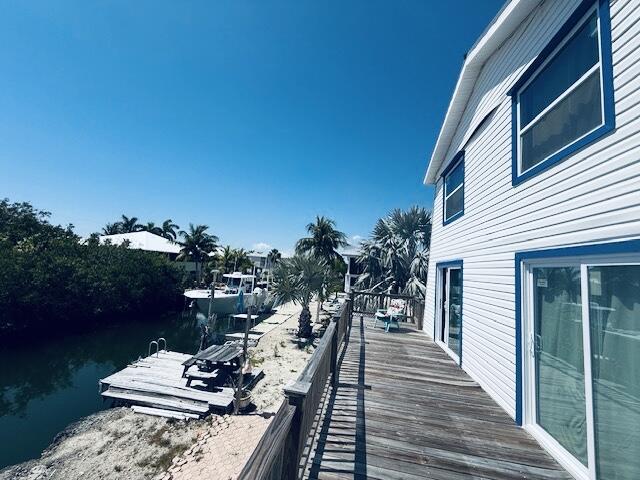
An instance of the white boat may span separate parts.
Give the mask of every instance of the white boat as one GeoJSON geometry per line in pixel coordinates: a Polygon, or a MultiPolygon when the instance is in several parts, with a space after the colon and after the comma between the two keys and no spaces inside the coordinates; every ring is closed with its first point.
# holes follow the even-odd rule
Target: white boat
{"type": "Polygon", "coordinates": [[[184,296],[194,302],[199,310],[206,315],[209,313],[210,303],[211,305],[211,313],[215,313],[219,315],[228,315],[237,313],[237,308],[240,292],[243,292],[243,301],[245,309],[250,306],[255,306],[258,310],[262,307],[268,295],[266,289],[254,288],[255,282],[255,276],[236,272],[229,274],[225,274],[222,276],[228,280],[224,289],[214,289],[212,298],[211,289],[193,289],[185,291],[184,296]]]}

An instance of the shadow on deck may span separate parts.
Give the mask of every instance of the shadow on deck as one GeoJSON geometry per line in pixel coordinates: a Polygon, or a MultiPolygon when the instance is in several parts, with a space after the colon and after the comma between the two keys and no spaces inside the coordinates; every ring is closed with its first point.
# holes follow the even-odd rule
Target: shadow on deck
{"type": "Polygon", "coordinates": [[[310,450],[307,450],[304,479],[377,479],[394,480],[431,479],[450,480],[476,478],[505,479],[567,479],[571,478],[525,431],[517,427],[512,420],[486,393],[422,332],[405,325],[386,334],[382,328],[374,328],[372,319],[355,314],[346,347],[341,351],[338,386],[327,391],[310,450]]]}

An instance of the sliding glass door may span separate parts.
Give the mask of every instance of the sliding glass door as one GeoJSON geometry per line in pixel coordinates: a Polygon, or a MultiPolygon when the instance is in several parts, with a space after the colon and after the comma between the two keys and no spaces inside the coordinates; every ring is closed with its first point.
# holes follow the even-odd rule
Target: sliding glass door
{"type": "Polygon", "coordinates": [[[575,476],[592,479],[623,480],[640,479],[640,264],[622,259],[616,261],[594,257],[547,261],[541,260],[527,264],[525,278],[526,308],[525,315],[528,355],[525,383],[527,388],[528,407],[525,420],[528,427],[575,476]]]}
{"type": "Polygon", "coordinates": [[[592,383],[595,447],[595,461],[600,479],[640,479],[640,265],[588,266],[588,279],[592,383]]]}
{"type": "Polygon", "coordinates": [[[439,321],[436,326],[437,332],[437,341],[459,364],[461,357],[462,325],[462,264],[458,262],[453,262],[447,266],[439,266],[438,270],[440,281],[440,302],[439,321]]]}

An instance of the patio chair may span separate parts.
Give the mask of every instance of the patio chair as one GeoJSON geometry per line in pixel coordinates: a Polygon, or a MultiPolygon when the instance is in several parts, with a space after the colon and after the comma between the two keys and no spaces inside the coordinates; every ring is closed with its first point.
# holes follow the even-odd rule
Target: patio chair
{"type": "Polygon", "coordinates": [[[399,330],[399,325],[398,321],[406,316],[406,301],[401,299],[392,299],[390,305],[387,309],[378,309],[374,316],[375,321],[374,324],[374,328],[377,327],[378,321],[384,322],[385,332],[389,332],[390,327],[394,326],[399,330]]]}

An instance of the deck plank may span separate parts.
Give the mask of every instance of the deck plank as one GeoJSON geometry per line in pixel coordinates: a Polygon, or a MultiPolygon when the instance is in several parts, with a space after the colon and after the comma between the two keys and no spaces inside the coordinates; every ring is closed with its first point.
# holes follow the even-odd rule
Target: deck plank
{"type": "Polygon", "coordinates": [[[354,315],[353,324],[346,347],[341,354],[338,386],[327,391],[323,409],[306,463],[304,478],[329,480],[346,479],[419,479],[462,480],[474,478],[508,479],[571,479],[570,475],[525,431],[515,425],[513,421],[481,388],[423,333],[404,325],[399,332],[384,333],[382,328],[373,328],[369,319],[354,315]]]}

